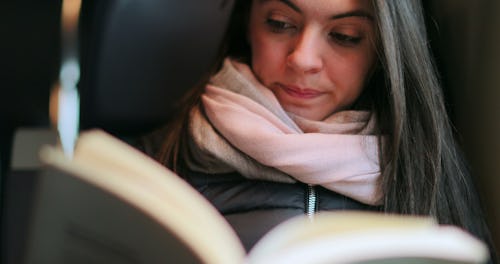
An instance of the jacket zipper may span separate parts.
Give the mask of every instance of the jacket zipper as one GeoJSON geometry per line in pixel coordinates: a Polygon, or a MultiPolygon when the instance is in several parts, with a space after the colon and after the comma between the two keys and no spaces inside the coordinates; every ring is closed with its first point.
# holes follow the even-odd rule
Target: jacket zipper
{"type": "Polygon", "coordinates": [[[310,220],[313,220],[316,210],[317,196],[316,191],[313,185],[308,184],[307,187],[306,207],[306,214],[310,220]]]}

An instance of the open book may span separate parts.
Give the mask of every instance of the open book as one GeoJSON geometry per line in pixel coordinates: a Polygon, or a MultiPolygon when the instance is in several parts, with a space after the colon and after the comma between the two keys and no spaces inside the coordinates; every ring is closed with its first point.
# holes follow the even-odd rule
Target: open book
{"type": "Polygon", "coordinates": [[[47,168],[43,174],[28,246],[27,263],[212,263],[217,264],[262,263],[484,263],[488,258],[488,251],[485,245],[462,230],[451,226],[440,226],[429,218],[390,215],[362,212],[326,212],[317,214],[312,221],[305,216],[291,219],[277,226],[261,239],[251,251],[247,254],[235,233],[226,221],[209,202],[186,182],[163,166],[125,143],[99,130],[81,133],[73,159],[67,158],[57,146],[47,146],[41,150],[40,157],[47,168]]]}

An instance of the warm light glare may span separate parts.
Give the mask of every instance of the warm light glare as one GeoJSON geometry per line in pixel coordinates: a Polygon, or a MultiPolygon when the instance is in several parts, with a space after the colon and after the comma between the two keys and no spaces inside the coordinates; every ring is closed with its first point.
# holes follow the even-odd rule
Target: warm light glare
{"type": "Polygon", "coordinates": [[[77,24],[80,11],[81,4],[81,0],[65,0],[63,1],[62,10],[62,22],[63,30],[65,31],[70,30],[76,27],[77,24]]]}

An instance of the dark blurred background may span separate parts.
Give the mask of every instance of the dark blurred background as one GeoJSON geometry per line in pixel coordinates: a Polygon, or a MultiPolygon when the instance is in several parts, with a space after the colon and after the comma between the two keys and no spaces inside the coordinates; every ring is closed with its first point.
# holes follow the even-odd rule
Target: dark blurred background
{"type": "Polygon", "coordinates": [[[436,61],[442,76],[443,88],[447,97],[447,106],[459,139],[470,165],[472,173],[482,200],[498,253],[500,249],[500,186],[500,29],[500,1],[492,0],[469,1],[465,0],[441,0],[437,1],[425,0],[425,7],[429,11],[428,20],[428,26],[431,39],[430,43],[436,56],[436,61]]]}
{"type": "MultiPolygon", "coordinates": [[[[475,181],[483,202],[487,219],[490,225],[497,248],[500,248],[500,190],[500,150],[500,41],[500,1],[490,0],[467,1],[463,0],[424,0],[424,6],[428,12],[427,21],[430,38],[430,44],[436,56],[436,63],[442,75],[442,81],[447,101],[446,105],[456,129],[457,135],[469,161],[475,181]]],[[[13,128],[19,126],[48,126],[48,105],[49,89],[57,78],[59,62],[59,12],[62,3],[56,0],[12,1],[0,2],[0,146],[1,172],[5,169],[9,159],[10,139],[13,128]],[[25,109],[34,110],[36,114],[26,117],[25,109]],[[33,87],[40,87],[36,92],[26,92],[33,87]]]]}
{"type": "Polygon", "coordinates": [[[9,157],[8,151],[13,128],[21,126],[48,126],[48,105],[49,91],[58,76],[60,43],[59,38],[60,13],[61,1],[48,0],[34,1],[7,1],[0,2],[0,109],[0,157],[2,161],[0,168],[3,171],[8,163],[9,157]],[[40,87],[34,90],[33,87],[40,87]]]}

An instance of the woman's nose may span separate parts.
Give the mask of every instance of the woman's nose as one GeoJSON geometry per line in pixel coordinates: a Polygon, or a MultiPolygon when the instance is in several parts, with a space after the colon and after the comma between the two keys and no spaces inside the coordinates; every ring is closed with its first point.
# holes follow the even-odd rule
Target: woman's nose
{"type": "Polygon", "coordinates": [[[296,41],[290,48],[289,53],[287,57],[287,65],[295,71],[299,73],[316,73],[322,70],[323,64],[321,53],[320,45],[321,45],[319,36],[315,36],[315,33],[311,31],[303,31],[299,36],[298,34],[296,41]]]}

